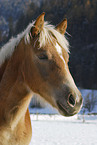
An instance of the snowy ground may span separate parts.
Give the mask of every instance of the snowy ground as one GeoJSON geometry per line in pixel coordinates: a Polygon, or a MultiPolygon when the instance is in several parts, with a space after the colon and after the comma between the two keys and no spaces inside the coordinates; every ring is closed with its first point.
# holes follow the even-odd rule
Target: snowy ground
{"type": "Polygon", "coordinates": [[[33,135],[32,140],[30,144],[31,145],[97,145],[97,116],[85,116],[85,121],[83,124],[83,116],[81,115],[78,116],[76,115],[72,117],[67,118],[60,115],[31,115],[32,127],[33,135]]]}

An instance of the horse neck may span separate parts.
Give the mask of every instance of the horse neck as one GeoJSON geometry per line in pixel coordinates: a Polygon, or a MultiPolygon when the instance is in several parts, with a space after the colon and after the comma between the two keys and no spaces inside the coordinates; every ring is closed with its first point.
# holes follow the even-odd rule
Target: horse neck
{"type": "Polygon", "coordinates": [[[8,63],[8,60],[4,60],[6,61],[0,66],[0,82],[1,82],[3,75],[5,71],[6,67],[8,63]]]}
{"type": "Polygon", "coordinates": [[[0,84],[0,125],[4,124],[5,123],[12,124],[10,125],[14,128],[17,125],[19,121],[25,114],[28,107],[29,103],[31,99],[32,94],[30,90],[26,85],[24,78],[22,69],[24,61],[24,51],[23,42],[21,42],[18,46],[13,54],[6,64],[2,72],[1,79],[2,77],[0,84]]]}

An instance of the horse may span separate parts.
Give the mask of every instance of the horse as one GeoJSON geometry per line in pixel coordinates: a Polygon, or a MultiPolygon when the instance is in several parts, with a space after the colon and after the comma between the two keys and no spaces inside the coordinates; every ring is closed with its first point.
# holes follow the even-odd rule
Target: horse
{"type": "Polygon", "coordinates": [[[67,25],[67,20],[66,18],[62,21],[56,26],[54,26],[44,21],[45,12],[44,12],[38,16],[36,20],[29,24],[25,30],[14,38],[10,39],[8,43],[3,46],[0,51],[0,145],[29,145],[32,135],[32,131],[29,111],[28,108],[29,104],[34,93],[39,95],[48,102],[59,111],[62,115],[67,116],[72,116],[79,112],[81,108],[83,100],[81,94],[76,85],[69,70],[68,64],[69,58],[69,43],[65,36],[67,25]]]}

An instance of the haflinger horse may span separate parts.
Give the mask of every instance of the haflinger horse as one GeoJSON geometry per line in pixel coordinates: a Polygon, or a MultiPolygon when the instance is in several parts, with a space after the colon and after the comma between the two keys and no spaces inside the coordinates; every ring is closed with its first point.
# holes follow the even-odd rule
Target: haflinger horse
{"type": "Polygon", "coordinates": [[[6,44],[1,48],[0,53],[0,145],[28,145],[30,142],[32,134],[31,124],[30,119],[30,115],[28,110],[28,106],[30,102],[33,93],[39,94],[43,98],[53,106],[53,107],[57,108],[60,113],[65,116],[71,116],[79,112],[82,105],[82,98],[81,94],[76,86],[68,68],[69,54],[69,44],[64,35],[66,31],[67,25],[67,19],[65,19],[55,27],[51,25],[44,21],[44,17],[45,13],[43,12],[33,23],[29,24],[25,31],[20,34],[15,38],[13,38],[6,44]]]}

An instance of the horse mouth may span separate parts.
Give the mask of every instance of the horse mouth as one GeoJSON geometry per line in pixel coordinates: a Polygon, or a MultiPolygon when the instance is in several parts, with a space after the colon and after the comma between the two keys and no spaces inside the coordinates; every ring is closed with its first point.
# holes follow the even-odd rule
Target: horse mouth
{"type": "Polygon", "coordinates": [[[61,103],[57,101],[57,104],[59,112],[64,116],[72,116],[76,114],[78,112],[74,111],[71,113],[66,106],[65,106],[61,103]]]}

